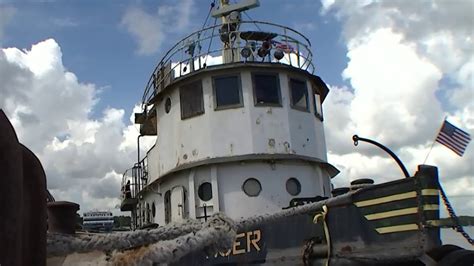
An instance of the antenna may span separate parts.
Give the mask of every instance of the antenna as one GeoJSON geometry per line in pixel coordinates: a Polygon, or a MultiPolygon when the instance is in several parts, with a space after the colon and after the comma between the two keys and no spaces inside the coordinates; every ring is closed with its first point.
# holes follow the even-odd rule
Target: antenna
{"type": "Polygon", "coordinates": [[[229,0],[220,0],[220,4],[219,9],[214,8],[211,13],[216,19],[220,17],[222,21],[222,27],[219,29],[221,40],[223,44],[224,48],[222,52],[223,63],[230,63],[236,61],[240,61],[240,57],[239,48],[234,48],[235,45],[239,46],[240,42],[240,37],[238,33],[240,24],[240,13],[246,10],[257,7],[260,5],[258,0],[248,0],[242,1],[238,3],[233,4],[229,4],[229,0]]]}
{"type": "Polygon", "coordinates": [[[238,3],[232,4],[227,4],[230,2],[227,0],[221,0],[221,4],[219,9],[214,9],[211,13],[213,17],[217,18],[225,16],[229,14],[234,11],[240,12],[251,9],[252,8],[259,7],[260,5],[259,0],[248,0],[242,1],[238,3]]]}

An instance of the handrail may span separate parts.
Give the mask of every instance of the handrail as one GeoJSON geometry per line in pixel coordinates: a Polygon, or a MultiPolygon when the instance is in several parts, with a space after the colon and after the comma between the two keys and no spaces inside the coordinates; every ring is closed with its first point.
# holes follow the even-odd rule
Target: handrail
{"type": "MultiPolygon", "coordinates": [[[[286,63],[285,60],[275,61],[271,60],[265,63],[276,63],[285,64],[302,69],[311,73],[315,70],[312,60],[311,43],[307,37],[295,30],[285,26],[273,23],[260,21],[241,21],[235,30],[227,32],[229,40],[227,47],[221,46],[216,49],[211,49],[213,37],[218,37],[216,43],[221,44],[220,38],[223,34],[217,30],[228,24],[218,24],[201,29],[186,36],[180,40],[168,50],[160,61],[156,65],[146,85],[142,99],[142,108],[149,104],[151,99],[157,94],[159,87],[164,87],[166,79],[171,81],[177,71],[177,67],[179,67],[179,77],[189,74],[198,62],[199,65],[195,71],[206,68],[207,64],[201,64],[203,60],[206,61],[209,57],[227,49],[232,50],[239,51],[247,45],[248,41],[236,38],[238,41],[233,40],[231,36],[240,36],[240,33],[248,31],[255,25],[262,26],[264,32],[275,34],[272,39],[275,43],[286,44],[292,48],[288,51],[284,51],[284,59],[288,58],[286,63]],[[190,53],[186,54],[187,50],[190,46],[194,46],[198,54],[190,53]],[[160,70],[169,66],[168,70],[160,75],[160,70]],[[296,56],[298,64],[293,63],[291,57],[296,56]],[[182,71],[183,65],[189,68],[189,71],[182,71]],[[294,51],[291,45],[295,45],[298,49],[294,51]],[[202,48],[209,44],[209,50],[202,48]],[[193,67],[189,66],[193,63],[193,67]]],[[[245,59],[240,59],[232,62],[249,62],[245,59]]],[[[263,42],[255,39],[254,43],[258,45],[263,42]]],[[[267,56],[259,59],[264,61],[267,56]]]]}
{"type": "Polygon", "coordinates": [[[133,167],[128,169],[124,172],[122,176],[122,180],[121,184],[122,190],[121,198],[124,199],[126,198],[126,192],[130,192],[130,197],[135,199],[138,194],[147,184],[148,178],[147,163],[147,156],[145,156],[139,163],[135,163],[133,167]],[[129,187],[127,187],[127,181],[131,181],[128,184],[129,187]],[[129,191],[126,190],[129,189],[129,191]]]}
{"type": "Polygon", "coordinates": [[[402,171],[405,177],[409,179],[410,175],[402,162],[395,153],[385,146],[373,140],[368,139],[366,138],[362,138],[357,135],[353,135],[352,139],[353,139],[355,147],[356,146],[357,146],[359,141],[362,141],[367,142],[376,146],[388,153],[396,162],[402,171]]]}

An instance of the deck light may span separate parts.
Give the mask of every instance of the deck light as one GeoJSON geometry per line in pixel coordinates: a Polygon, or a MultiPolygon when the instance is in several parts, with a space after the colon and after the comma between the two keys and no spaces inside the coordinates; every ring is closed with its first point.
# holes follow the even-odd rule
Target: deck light
{"type": "Polygon", "coordinates": [[[246,58],[250,57],[252,53],[250,48],[248,47],[244,47],[243,49],[242,47],[241,53],[242,57],[246,58]]]}
{"type": "Polygon", "coordinates": [[[284,57],[284,52],[280,49],[276,49],[274,53],[274,55],[275,59],[280,60],[284,57]]]}
{"type": "Polygon", "coordinates": [[[263,45],[258,49],[258,55],[263,58],[264,57],[269,54],[269,52],[271,48],[271,43],[269,41],[265,41],[261,44],[263,45]]]}

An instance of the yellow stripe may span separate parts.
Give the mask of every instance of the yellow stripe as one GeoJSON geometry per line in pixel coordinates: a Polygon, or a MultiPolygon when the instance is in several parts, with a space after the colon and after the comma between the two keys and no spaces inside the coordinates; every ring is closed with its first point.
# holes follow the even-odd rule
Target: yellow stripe
{"type": "MultiPolygon", "coordinates": [[[[415,198],[416,196],[416,192],[414,191],[410,191],[412,192],[408,192],[387,196],[373,199],[356,202],[354,204],[358,207],[362,207],[369,206],[395,201],[411,198],[415,198]]],[[[436,189],[423,189],[421,192],[422,195],[427,196],[437,196],[438,194],[438,190],[436,189]]]]}
{"type": "Polygon", "coordinates": [[[423,210],[426,211],[435,210],[439,210],[439,205],[435,204],[425,204],[427,205],[423,205],[423,210]]]}
{"type": "Polygon", "coordinates": [[[375,220],[404,215],[417,213],[418,211],[417,207],[415,207],[411,208],[401,209],[397,210],[384,212],[371,214],[365,216],[367,220],[375,220]]]}
{"type": "MultiPolygon", "coordinates": [[[[368,220],[375,220],[387,218],[392,217],[401,216],[410,214],[414,214],[418,212],[418,208],[416,207],[410,207],[412,208],[408,208],[390,211],[385,212],[375,213],[367,215],[364,217],[368,220]]],[[[428,205],[423,205],[423,210],[426,211],[433,210],[437,210],[439,209],[439,205],[431,204],[426,204],[428,205]]]]}
{"type": "Polygon", "coordinates": [[[422,192],[422,195],[427,196],[438,196],[439,192],[438,189],[424,189],[420,192],[422,192]]]}
{"type": "Polygon", "coordinates": [[[413,192],[409,192],[382,197],[369,200],[361,201],[353,203],[358,207],[362,207],[380,204],[393,201],[401,200],[409,198],[413,198],[416,197],[416,192],[412,191],[413,192]]]}
{"type": "Polygon", "coordinates": [[[441,224],[440,220],[428,220],[427,219],[426,224],[430,226],[439,227],[441,224]]]}
{"type": "Polygon", "coordinates": [[[390,226],[386,227],[376,228],[376,231],[380,234],[392,233],[397,232],[409,231],[418,230],[418,225],[416,224],[408,224],[404,225],[390,226]]]}

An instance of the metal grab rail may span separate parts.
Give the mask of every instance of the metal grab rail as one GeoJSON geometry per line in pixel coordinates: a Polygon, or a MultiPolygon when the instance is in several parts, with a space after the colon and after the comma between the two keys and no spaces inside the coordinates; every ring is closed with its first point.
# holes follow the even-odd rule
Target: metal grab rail
{"type": "Polygon", "coordinates": [[[147,185],[148,179],[148,174],[146,161],[147,157],[144,157],[140,162],[135,164],[132,168],[127,169],[124,173],[122,177],[122,181],[121,185],[122,189],[122,193],[121,196],[122,200],[127,198],[127,192],[131,193],[130,194],[130,198],[136,198],[139,192],[147,185]],[[127,188],[127,181],[131,181],[130,182],[127,188]],[[126,190],[129,189],[129,191],[126,190]]]}
{"type": "MultiPolygon", "coordinates": [[[[179,41],[167,52],[155,68],[146,85],[142,99],[142,103],[143,107],[148,104],[158,91],[158,88],[165,87],[166,80],[172,82],[173,78],[185,76],[190,73],[208,67],[207,60],[212,57],[219,58],[224,50],[229,50],[239,53],[231,63],[242,62],[250,62],[246,59],[240,58],[240,52],[242,48],[249,47],[249,41],[240,39],[240,33],[254,30],[255,26],[259,27],[259,32],[269,33],[274,35],[271,39],[272,44],[283,44],[290,49],[283,50],[284,56],[282,60],[273,60],[269,59],[266,63],[272,63],[285,64],[305,70],[311,73],[315,70],[312,60],[311,43],[304,35],[297,31],[282,25],[267,22],[255,21],[241,21],[236,29],[227,31],[224,33],[218,31],[225,26],[226,29],[229,24],[219,24],[205,28],[190,34],[179,41]],[[222,40],[225,36],[229,39],[224,39],[226,45],[222,45],[222,40]],[[212,42],[216,36],[217,41],[213,47],[212,42]],[[201,48],[209,47],[207,51],[201,48]],[[167,66],[166,72],[163,72],[167,66]]],[[[258,49],[264,41],[252,41],[258,49]]],[[[251,62],[265,61],[267,56],[265,56],[251,62]]]]}

